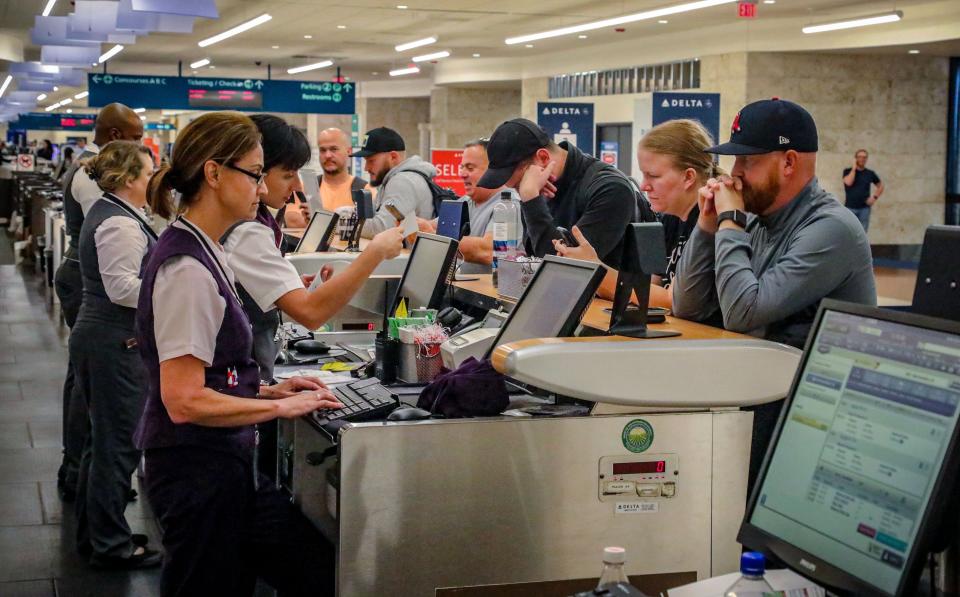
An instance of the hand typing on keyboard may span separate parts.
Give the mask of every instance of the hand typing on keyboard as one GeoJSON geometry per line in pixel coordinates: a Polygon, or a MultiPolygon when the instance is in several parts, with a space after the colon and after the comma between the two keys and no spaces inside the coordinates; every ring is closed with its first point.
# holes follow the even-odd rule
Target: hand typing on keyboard
{"type": "Polygon", "coordinates": [[[334,397],[340,402],[341,406],[316,411],[311,415],[315,421],[321,425],[339,420],[356,421],[383,418],[393,410],[398,404],[397,398],[381,385],[376,377],[340,385],[333,390],[334,397]]]}
{"type": "Polygon", "coordinates": [[[321,409],[336,409],[344,407],[327,388],[296,393],[290,396],[274,400],[278,413],[278,418],[296,418],[321,409]]]}

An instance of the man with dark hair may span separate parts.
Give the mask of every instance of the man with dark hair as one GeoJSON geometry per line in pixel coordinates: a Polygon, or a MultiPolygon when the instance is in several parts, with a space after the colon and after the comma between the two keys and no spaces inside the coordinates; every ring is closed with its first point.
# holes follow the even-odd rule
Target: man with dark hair
{"type": "MultiPolygon", "coordinates": [[[[138,114],[124,104],[112,103],[99,110],[94,127],[94,140],[77,156],[63,177],[65,231],[70,241],[55,276],[55,290],[60,301],[63,318],[68,327],[73,327],[81,307],[83,286],[79,263],[80,233],[85,216],[94,203],[102,197],[103,192],[94,180],[80,168],[81,162],[99,153],[101,147],[114,140],[140,141],[143,134],[143,124],[138,114]]],[[[80,461],[84,445],[89,434],[89,414],[87,408],[87,399],[74,384],[73,366],[69,361],[63,391],[63,460],[58,475],[58,488],[61,498],[73,502],[77,485],[80,461]]]]}
{"type": "Polygon", "coordinates": [[[872,207],[884,192],[884,186],[876,172],[866,167],[868,156],[866,149],[858,149],[855,154],[855,160],[854,167],[843,169],[843,181],[845,188],[845,206],[856,215],[865,231],[868,231],[871,212],[872,207]],[[871,185],[875,185],[875,191],[871,194],[871,185]]]}
{"type": "Polygon", "coordinates": [[[403,138],[395,131],[385,126],[368,131],[362,148],[349,156],[365,158],[365,171],[370,175],[370,185],[379,189],[373,203],[377,212],[375,217],[366,221],[362,231],[362,237],[370,238],[379,232],[395,226],[398,218],[394,212],[403,218],[412,217],[429,219],[434,217],[433,193],[429,183],[437,174],[436,168],[416,155],[407,157],[403,138]]]}
{"type": "Polygon", "coordinates": [[[527,252],[539,257],[555,253],[553,241],[564,239],[559,227],[570,230],[576,225],[593,247],[602,261],[613,267],[619,267],[627,225],[637,219],[638,202],[636,192],[630,180],[618,170],[583,152],[566,141],[556,145],[539,126],[526,119],[519,118],[502,123],[492,135],[488,146],[489,168],[476,184],[484,189],[515,188],[519,194],[526,235],[527,252]]]}

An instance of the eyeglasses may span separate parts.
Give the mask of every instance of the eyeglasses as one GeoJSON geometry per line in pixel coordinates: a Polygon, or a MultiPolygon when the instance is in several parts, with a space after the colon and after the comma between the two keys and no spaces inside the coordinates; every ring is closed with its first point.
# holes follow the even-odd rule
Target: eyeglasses
{"type": "Polygon", "coordinates": [[[257,173],[252,172],[247,170],[228,163],[229,164],[224,164],[226,167],[244,174],[254,180],[257,186],[260,186],[264,182],[266,174],[265,172],[257,173]]]}

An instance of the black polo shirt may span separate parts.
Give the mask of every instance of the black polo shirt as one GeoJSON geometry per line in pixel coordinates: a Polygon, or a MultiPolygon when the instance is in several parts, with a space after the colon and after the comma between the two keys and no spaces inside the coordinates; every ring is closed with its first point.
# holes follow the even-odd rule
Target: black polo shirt
{"type": "MultiPolygon", "coordinates": [[[[869,169],[857,170],[853,185],[849,186],[845,185],[845,203],[846,207],[856,209],[870,207],[865,203],[871,196],[871,184],[879,184],[881,181],[875,172],[869,169]]],[[[852,168],[844,168],[843,175],[845,178],[850,172],[852,168]]]]}

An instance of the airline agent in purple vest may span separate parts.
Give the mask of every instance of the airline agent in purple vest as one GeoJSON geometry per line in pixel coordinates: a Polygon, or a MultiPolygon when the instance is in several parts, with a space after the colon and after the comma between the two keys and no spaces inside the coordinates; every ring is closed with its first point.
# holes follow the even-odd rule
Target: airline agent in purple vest
{"type": "Polygon", "coordinates": [[[181,193],[181,216],[162,233],[144,271],[137,314],[138,341],[151,389],[134,439],[144,451],[147,495],[163,530],[164,559],[160,595],[252,595],[258,575],[285,595],[325,595],[333,592],[333,549],[299,511],[268,484],[261,484],[254,470],[255,424],[279,418],[297,418],[319,408],[339,408],[332,394],[315,378],[295,378],[274,386],[262,386],[253,354],[251,324],[243,309],[226,255],[217,240],[237,221],[254,218],[265,190],[260,132],[247,116],[229,111],[201,115],[179,133],[170,164],[152,177],[148,193],[151,206],[169,205],[171,190],[181,193]]]}

